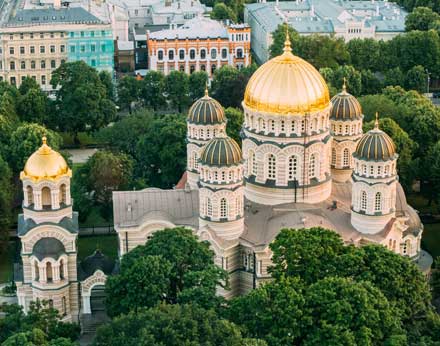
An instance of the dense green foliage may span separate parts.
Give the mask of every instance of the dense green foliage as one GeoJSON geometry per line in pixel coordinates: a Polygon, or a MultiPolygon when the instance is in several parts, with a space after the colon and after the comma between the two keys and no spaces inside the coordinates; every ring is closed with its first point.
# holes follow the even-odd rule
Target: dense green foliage
{"type": "Polygon", "coordinates": [[[43,301],[31,302],[28,313],[24,314],[21,306],[15,305],[5,305],[0,306],[0,311],[5,314],[0,320],[0,344],[10,346],[20,345],[27,346],[41,345],[44,346],[73,346],[73,341],[77,340],[80,330],[79,325],[71,323],[61,322],[60,317],[57,310],[49,307],[47,302],[43,301]],[[36,339],[42,341],[35,342],[36,339]]]}
{"type": "Polygon", "coordinates": [[[98,329],[97,335],[93,343],[94,346],[118,346],[122,345],[129,346],[147,345],[156,346],[208,345],[225,346],[265,346],[265,342],[243,338],[239,329],[233,323],[221,318],[212,310],[206,310],[197,306],[185,305],[167,305],[163,304],[151,309],[134,312],[116,318],[110,323],[98,329]]]}
{"type": "Polygon", "coordinates": [[[155,232],[145,245],[137,247],[122,257],[119,275],[109,277],[106,284],[107,298],[107,310],[110,316],[115,316],[132,311],[136,311],[143,307],[152,307],[162,301],[170,304],[191,302],[206,308],[218,308],[222,302],[221,298],[216,296],[216,289],[218,285],[227,287],[227,277],[225,272],[214,264],[214,255],[207,242],[200,242],[190,229],[174,228],[155,232]]]}
{"type": "Polygon", "coordinates": [[[428,285],[423,275],[410,260],[394,253],[379,245],[369,245],[359,248],[344,245],[340,236],[335,232],[320,228],[309,229],[283,229],[270,246],[273,253],[273,266],[269,269],[275,280],[252,291],[248,295],[233,299],[226,313],[230,320],[242,327],[246,336],[264,339],[271,345],[397,345],[418,344],[420,335],[424,336],[425,345],[434,345],[440,332],[440,320],[437,314],[432,310],[428,285]]]}

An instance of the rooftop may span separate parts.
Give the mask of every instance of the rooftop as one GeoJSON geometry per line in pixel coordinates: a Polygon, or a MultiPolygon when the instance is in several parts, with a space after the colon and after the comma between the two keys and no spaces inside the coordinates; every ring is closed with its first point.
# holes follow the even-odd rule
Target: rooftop
{"type": "Polygon", "coordinates": [[[276,2],[256,3],[245,5],[248,11],[255,20],[269,32],[276,30],[277,26],[287,20],[290,25],[296,30],[301,33],[334,33],[338,27],[344,29],[347,22],[361,22],[368,27],[375,27],[377,32],[393,32],[405,30],[405,19],[407,12],[397,5],[387,1],[378,1],[374,0],[368,1],[319,0],[304,0],[302,1],[281,1],[277,6],[276,2]]]}

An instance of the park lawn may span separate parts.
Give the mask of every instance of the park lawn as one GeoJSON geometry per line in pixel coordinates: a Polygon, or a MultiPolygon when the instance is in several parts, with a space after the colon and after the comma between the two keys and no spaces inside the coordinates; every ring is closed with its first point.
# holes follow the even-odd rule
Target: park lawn
{"type": "MultiPolygon", "coordinates": [[[[79,145],[82,146],[93,145],[97,144],[96,140],[94,139],[92,135],[89,134],[84,132],[79,132],[78,135],[79,145]]],[[[72,135],[69,133],[63,132],[59,134],[61,134],[63,141],[63,146],[70,147],[75,146],[74,140],[72,135]]]]}
{"type": "Polygon", "coordinates": [[[113,259],[116,259],[118,255],[117,249],[118,247],[118,241],[116,233],[111,235],[89,236],[84,236],[78,237],[78,259],[81,260],[94,253],[94,252],[98,247],[102,253],[113,259]]]}

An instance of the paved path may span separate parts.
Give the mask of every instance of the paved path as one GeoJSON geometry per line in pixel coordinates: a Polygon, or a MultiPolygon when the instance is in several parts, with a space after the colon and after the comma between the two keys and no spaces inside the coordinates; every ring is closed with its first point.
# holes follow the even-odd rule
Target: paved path
{"type": "Polygon", "coordinates": [[[66,151],[71,155],[71,159],[74,164],[83,163],[85,163],[88,159],[91,156],[95,153],[96,153],[98,149],[67,149],[66,151]]]}

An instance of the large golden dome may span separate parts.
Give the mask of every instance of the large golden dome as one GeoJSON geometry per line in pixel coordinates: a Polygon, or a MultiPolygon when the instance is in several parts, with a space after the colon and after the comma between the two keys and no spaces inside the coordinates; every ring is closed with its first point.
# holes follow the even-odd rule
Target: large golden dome
{"type": "Polygon", "coordinates": [[[24,170],[21,172],[20,179],[29,178],[35,180],[50,179],[54,179],[64,175],[71,176],[71,172],[65,160],[61,155],[46,144],[46,137],[43,137],[42,142],[42,146],[30,156],[25,165],[24,170]]]}
{"type": "Polygon", "coordinates": [[[261,66],[252,76],[247,85],[244,98],[244,105],[257,111],[274,113],[282,115],[311,112],[318,111],[325,108],[329,105],[330,99],[328,88],[326,82],[320,74],[311,64],[291,53],[290,42],[287,38],[286,40],[283,54],[272,59],[261,66]]]}

